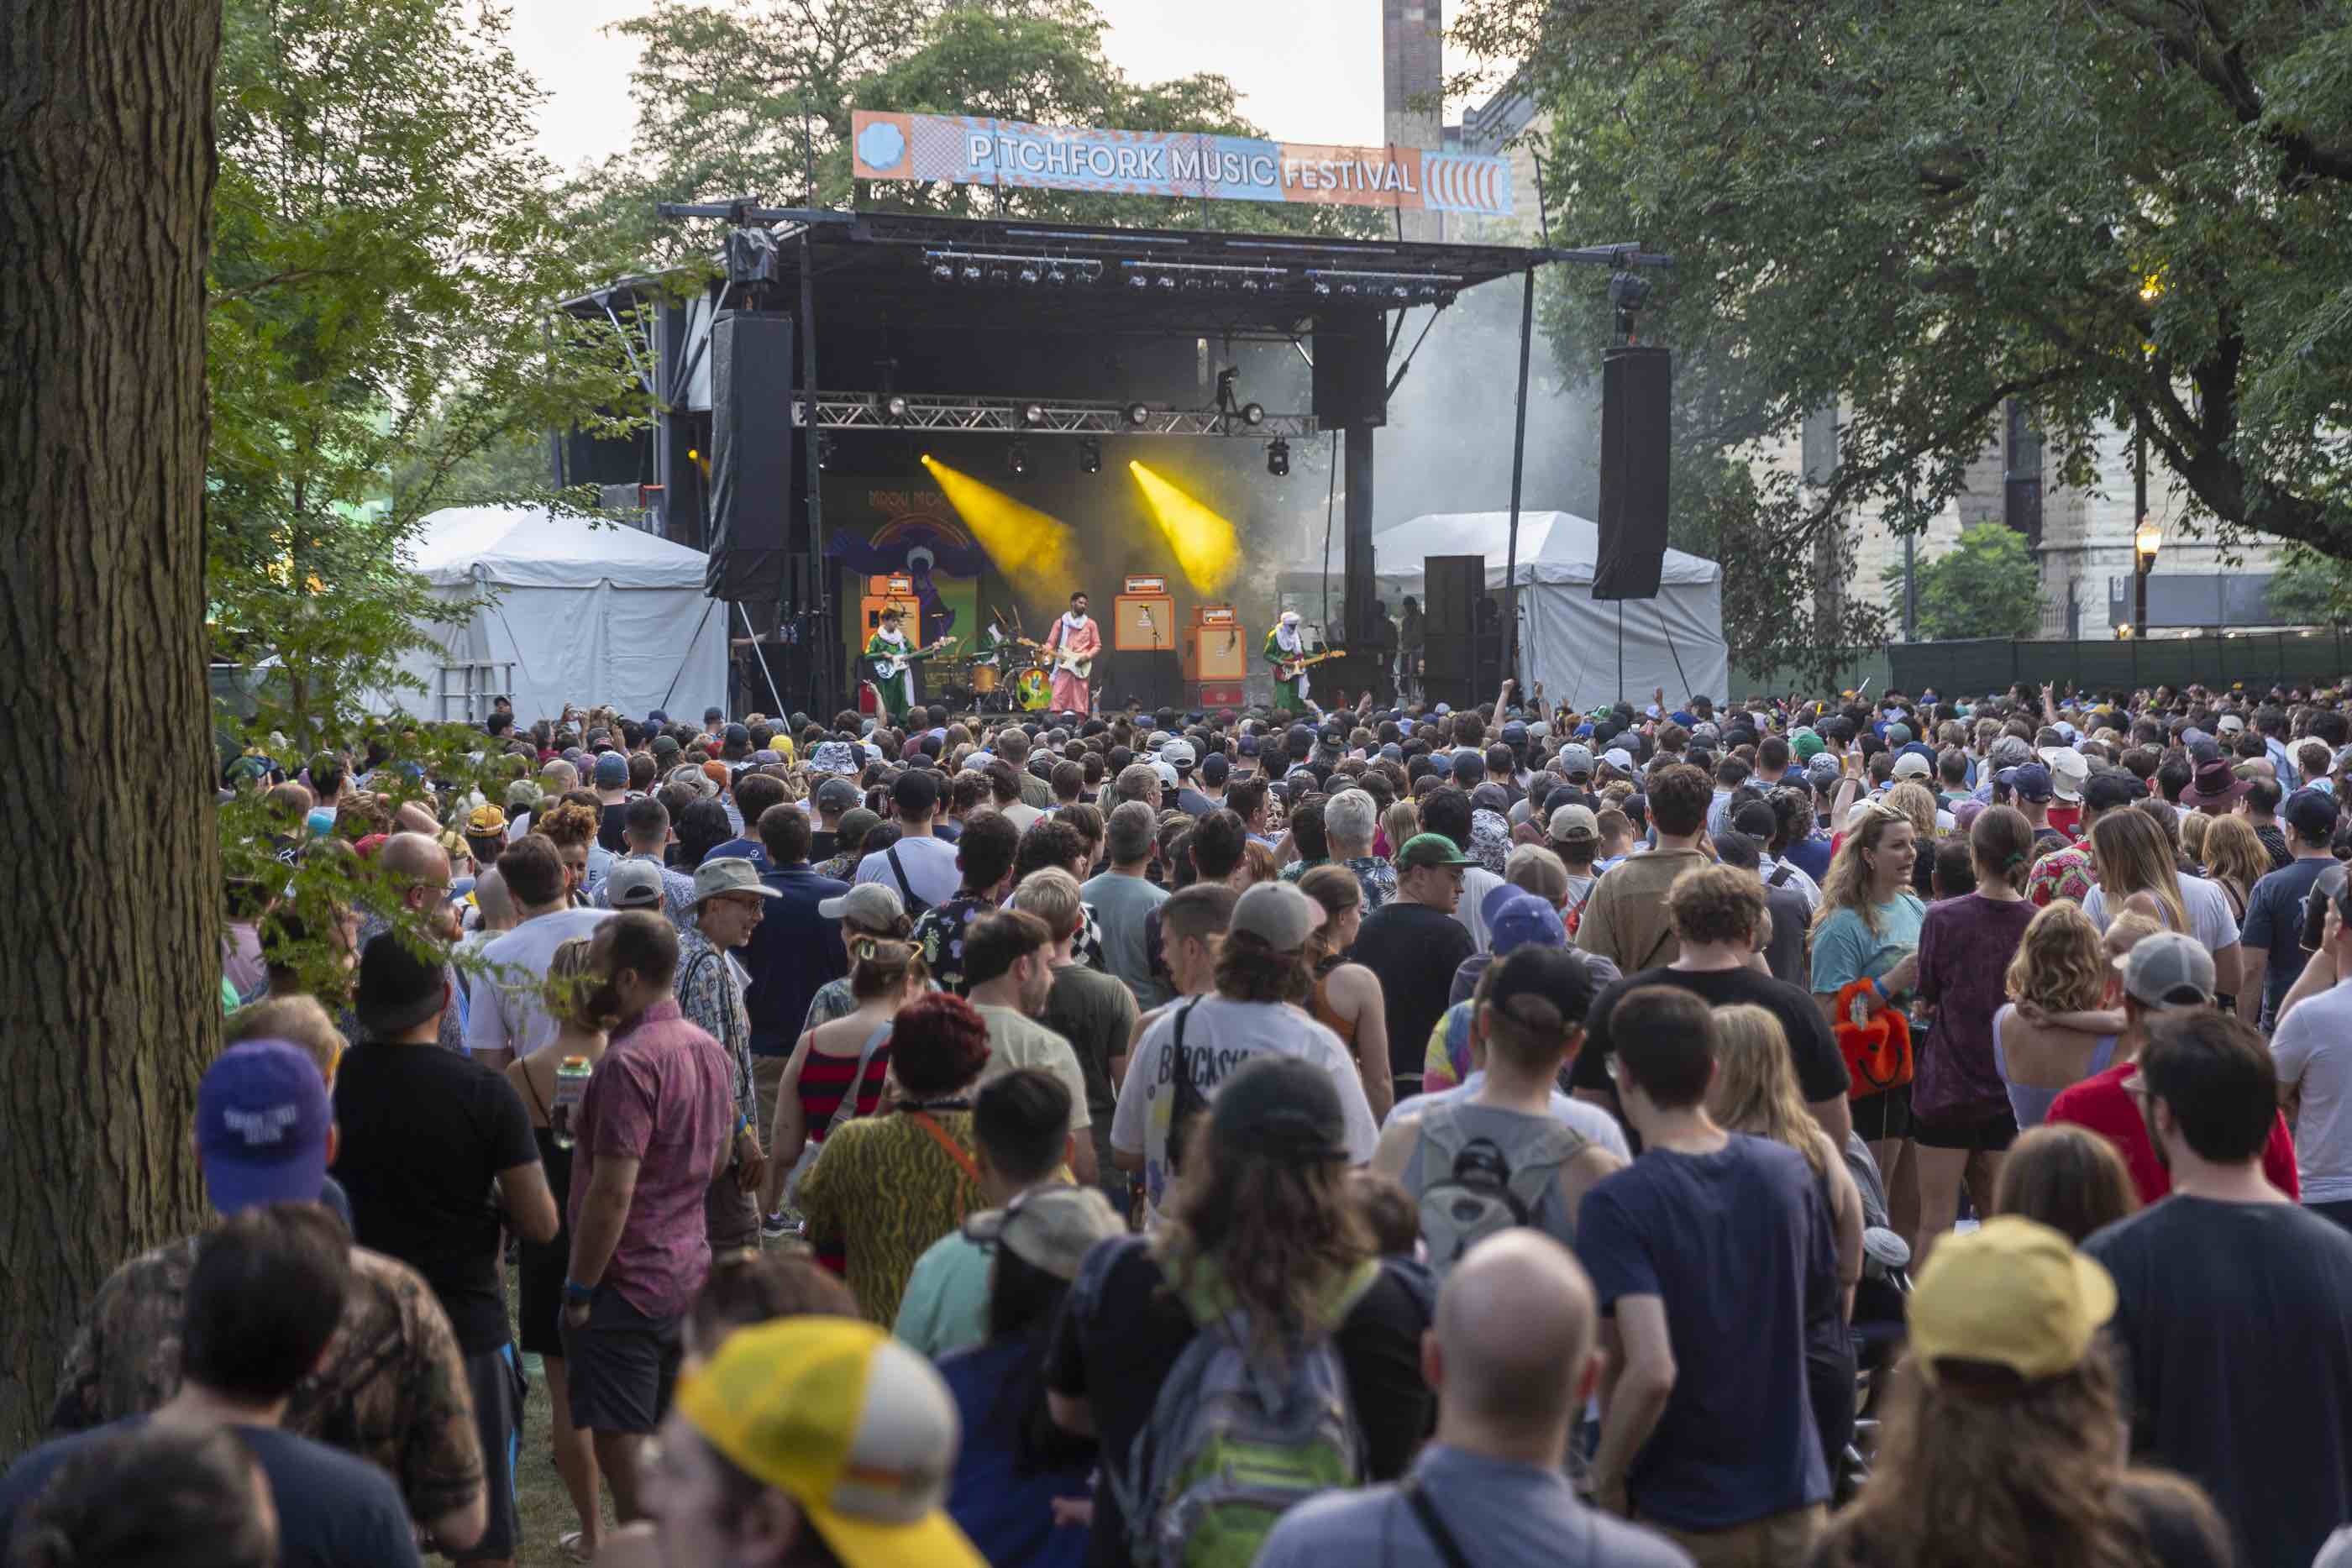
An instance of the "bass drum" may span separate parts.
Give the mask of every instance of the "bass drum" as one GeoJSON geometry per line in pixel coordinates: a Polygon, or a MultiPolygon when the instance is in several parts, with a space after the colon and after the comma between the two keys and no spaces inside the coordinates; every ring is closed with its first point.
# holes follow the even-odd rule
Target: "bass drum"
{"type": "Polygon", "coordinates": [[[980,664],[972,666],[971,673],[971,687],[975,694],[982,695],[992,694],[997,690],[1000,683],[1000,672],[994,665],[980,664]]]}
{"type": "Polygon", "coordinates": [[[1044,711],[1051,702],[1051,685],[1046,671],[1031,666],[1021,671],[1016,679],[1015,687],[1018,705],[1023,711],[1031,712],[1044,711]]]}

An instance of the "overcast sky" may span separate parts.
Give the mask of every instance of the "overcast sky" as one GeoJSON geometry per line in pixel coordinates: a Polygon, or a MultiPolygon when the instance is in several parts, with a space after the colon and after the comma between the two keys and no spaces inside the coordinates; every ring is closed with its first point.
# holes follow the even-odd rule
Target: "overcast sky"
{"type": "MultiPolygon", "coordinates": [[[[1244,113],[1278,140],[1376,145],[1382,138],[1379,0],[1096,0],[1110,25],[1105,48],[1115,64],[1137,79],[1163,79],[1199,71],[1219,71],[1234,82],[1244,113]]],[[[606,35],[605,25],[646,9],[644,0],[512,0],[513,44],[520,61],[550,96],[541,113],[541,151],[566,170],[625,148],[634,122],[627,81],[635,55],[633,40],[606,35]]],[[[1447,120],[1459,120],[1461,105],[1448,104],[1447,120]]],[[[1448,70],[1464,68],[1449,49],[1448,70]]]]}

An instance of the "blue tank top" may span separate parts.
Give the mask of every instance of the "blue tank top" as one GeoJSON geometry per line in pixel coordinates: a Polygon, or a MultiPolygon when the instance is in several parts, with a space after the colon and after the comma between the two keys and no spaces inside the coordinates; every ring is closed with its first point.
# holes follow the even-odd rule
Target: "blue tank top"
{"type": "MultiPolygon", "coordinates": [[[[2063,1090],[2026,1087],[2009,1081],[2001,1036],[2001,1023],[2008,1014],[2005,1009],[1994,1018],[1994,1052],[1996,1067],[2003,1080],[2017,1127],[2021,1131],[2042,1124],[2054,1100],[2063,1090]]],[[[2099,1036],[2091,1054],[2084,1075],[2090,1077],[2107,1070],[2118,1036],[2099,1036]]]]}

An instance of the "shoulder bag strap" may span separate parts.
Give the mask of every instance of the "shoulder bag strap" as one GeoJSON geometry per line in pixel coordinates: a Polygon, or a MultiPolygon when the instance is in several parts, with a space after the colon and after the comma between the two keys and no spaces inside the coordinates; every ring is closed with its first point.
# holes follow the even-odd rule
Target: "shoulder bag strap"
{"type": "Polygon", "coordinates": [[[1415,1476],[1409,1476],[1400,1485],[1400,1492],[1414,1513],[1448,1568],[1472,1568],[1469,1560],[1415,1476]]]}
{"type": "Polygon", "coordinates": [[[930,906],[927,901],[919,900],[914,893],[901,864],[895,842],[886,847],[886,856],[902,891],[905,904],[913,912],[913,906],[920,904],[922,912],[927,912],[930,906]]]}
{"type": "Polygon", "coordinates": [[[976,1166],[971,1155],[924,1110],[918,1109],[906,1113],[914,1123],[924,1130],[956,1163],[976,1186],[980,1179],[976,1166]]]}
{"type": "Polygon", "coordinates": [[[893,1024],[887,1020],[870,1033],[861,1049],[854,1076],[828,1121],[824,1136],[828,1139],[843,1121],[856,1117],[856,1105],[866,1073],[881,1041],[891,1034],[893,1024]]]}

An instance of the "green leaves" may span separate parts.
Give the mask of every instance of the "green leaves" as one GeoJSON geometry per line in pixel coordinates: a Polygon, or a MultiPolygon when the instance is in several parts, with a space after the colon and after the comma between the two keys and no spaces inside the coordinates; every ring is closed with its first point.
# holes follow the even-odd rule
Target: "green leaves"
{"type": "MultiPolygon", "coordinates": [[[[1942,555],[1919,560],[1915,570],[1917,601],[1917,635],[1930,640],[1990,637],[2028,638],[2039,632],[2041,601],[2039,569],[2021,534],[2001,524],[1986,522],[1963,530],[1955,548],[1942,555]]],[[[1894,564],[1883,570],[1882,583],[1887,591],[1890,618],[1899,614],[1903,592],[1903,568],[1894,564]]]]}

